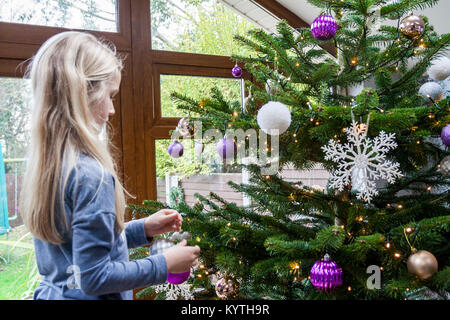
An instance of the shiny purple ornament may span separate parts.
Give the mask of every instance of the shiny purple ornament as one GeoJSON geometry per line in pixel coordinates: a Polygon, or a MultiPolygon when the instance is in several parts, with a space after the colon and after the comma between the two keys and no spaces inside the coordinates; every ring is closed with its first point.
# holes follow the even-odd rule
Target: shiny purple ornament
{"type": "Polygon", "coordinates": [[[446,125],[448,126],[444,127],[441,133],[441,139],[444,144],[448,147],[450,147],[450,125],[446,125]]]}
{"type": "Polygon", "coordinates": [[[238,78],[242,76],[242,69],[236,64],[232,70],[232,75],[237,78],[238,78]]]}
{"type": "Polygon", "coordinates": [[[314,37],[318,40],[326,41],[332,39],[335,35],[337,31],[338,27],[338,25],[336,21],[332,16],[326,15],[320,15],[320,16],[316,18],[313,22],[311,26],[311,30],[314,37]]]}
{"type": "Polygon", "coordinates": [[[174,158],[178,158],[182,156],[184,152],[184,148],[182,144],[177,141],[174,141],[169,145],[168,150],[169,155],[174,158]]]}
{"type": "Polygon", "coordinates": [[[342,269],[338,266],[336,262],[330,260],[329,254],[326,254],[323,260],[316,262],[312,267],[310,273],[310,281],[318,290],[328,292],[341,285],[342,285],[342,280],[343,274],[342,269]]]}
{"type": "Polygon", "coordinates": [[[190,275],[190,271],[186,271],[188,272],[178,273],[168,273],[167,280],[167,282],[172,283],[170,284],[178,285],[184,282],[188,279],[190,275]]]}
{"type": "Polygon", "coordinates": [[[232,139],[226,138],[225,138],[218,142],[216,149],[219,156],[223,158],[224,159],[232,159],[237,152],[237,147],[235,143],[232,139]]]}

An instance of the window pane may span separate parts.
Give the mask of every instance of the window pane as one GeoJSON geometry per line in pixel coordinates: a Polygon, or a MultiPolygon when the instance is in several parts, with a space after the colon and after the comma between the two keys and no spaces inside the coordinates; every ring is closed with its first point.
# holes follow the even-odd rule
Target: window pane
{"type": "Polygon", "coordinates": [[[193,194],[198,193],[208,198],[209,192],[214,192],[227,201],[241,205],[244,203],[244,195],[231,188],[227,183],[229,180],[239,184],[243,182],[243,176],[241,171],[235,163],[225,164],[216,160],[216,145],[214,142],[205,144],[200,160],[195,154],[194,149],[194,140],[178,140],[184,146],[184,151],[182,156],[178,158],[172,158],[168,153],[168,148],[172,141],[168,139],[156,140],[156,159],[157,181],[157,199],[162,202],[170,204],[169,198],[170,192],[176,190],[172,188],[181,188],[187,204],[191,206],[196,203],[197,199],[193,194]]]}
{"type": "Polygon", "coordinates": [[[163,0],[151,0],[151,8],[152,48],[162,50],[230,56],[234,53],[245,54],[247,49],[242,48],[233,40],[233,36],[237,34],[244,34],[249,30],[256,26],[222,3],[217,0],[173,0],[169,1],[163,0]]]}
{"type": "MultiPolygon", "coordinates": [[[[17,78],[6,78],[0,77],[0,142],[5,168],[5,181],[0,181],[0,184],[6,184],[6,189],[8,209],[8,216],[13,218],[18,212],[18,201],[22,184],[22,179],[25,168],[25,157],[30,139],[30,124],[32,95],[31,90],[31,81],[17,78]]],[[[11,225],[16,226],[22,224],[20,214],[17,219],[11,222],[11,225]]]]}
{"type": "Polygon", "coordinates": [[[0,21],[49,26],[102,31],[117,32],[116,16],[117,18],[116,7],[116,0],[82,0],[78,1],[56,0],[0,0],[0,21]]]}
{"type": "Polygon", "coordinates": [[[182,117],[188,114],[183,110],[178,110],[169,95],[174,92],[187,95],[191,98],[201,100],[201,99],[211,95],[211,88],[216,87],[223,93],[227,100],[231,100],[240,101],[241,97],[241,79],[223,78],[202,77],[192,76],[160,75],[161,97],[161,113],[162,117],[182,117]]]}

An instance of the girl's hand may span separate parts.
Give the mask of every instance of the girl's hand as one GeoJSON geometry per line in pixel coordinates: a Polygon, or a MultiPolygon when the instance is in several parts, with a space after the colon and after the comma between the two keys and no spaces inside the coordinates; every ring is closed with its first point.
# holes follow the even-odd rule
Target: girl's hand
{"type": "Polygon", "coordinates": [[[144,223],[145,231],[147,238],[152,237],[168,232],[181,232],[182,219],[181,215],[175,210],[169,209],[163,209],[159,211],[146,218],[144,223]]]}
{"type": "Polygon", "coordinates": [[[174,246],[173,246],[163,253],[167,264],[168,272],[173,273],[180,273],[189,271],[191,267],[198,265],[198,257],[201,249],[197,246],[187,246],[187,242],[184,238],[181,242],[174,246]]]}

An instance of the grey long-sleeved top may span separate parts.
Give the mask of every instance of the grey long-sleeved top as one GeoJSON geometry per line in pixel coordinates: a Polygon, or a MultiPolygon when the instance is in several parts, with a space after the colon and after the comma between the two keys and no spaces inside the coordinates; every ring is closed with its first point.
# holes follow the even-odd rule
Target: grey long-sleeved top
{"type": "Polygon", "coordinates": [[[132,289],[140,288],[165,282],[167,277],[167,265],[164,256],[160,254],[129,262],[128,248],[133,248],[148,244],[151,240],[146,237],[144,229],[144,219],[134,220],[127,223],[124,231],[120,235],[114,228],[116,216],[114,194],[114,178],[111,173],[101,167],[99,163],[89,156],[82,154],[77,164],[78,172],[74,170],[70,173],[64,195],[64,205],[69,228],[66,233],[67,241],[59,246],[34,238],[35,253],[39,272],[43,279],[35,291],[33,298],[39,300],[81,299],[86,300],[113,299],[132,300],[132,289]],[[102,170],[104,175],[102,180],[102,170]]]}

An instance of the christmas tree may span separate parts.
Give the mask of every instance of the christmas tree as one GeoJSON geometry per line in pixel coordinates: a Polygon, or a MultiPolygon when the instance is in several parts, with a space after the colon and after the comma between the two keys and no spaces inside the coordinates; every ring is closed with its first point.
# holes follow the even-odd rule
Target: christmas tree
{"type": "MultiPolygon", "coordinates": [[[[281,134],[270,136],[279,140],[278,156],[271,158],[280,169],[289,164],[302,171],[320,165],[330,172],[328,188],[323,190],[284,180],[278,172],[268,174],[264,172],[265,163],[240,164],[251,176],[248,184],[229,183],[236,190],[251,198],[250,206],[240,206],[226,201],[213,192],[207,197],[198,195],[198,203],[191,207],[186,204],[181,190],[173,190],[170,206],[184,214],[183,230],[192,234],[192,243],[201,246],[201,265],[195,272],[192,284],[205,298],[253,299],[449,299],[450,263],[449,156],[449,99],[443,89],[450,74],[450,60],[443,56],[450,43],[450,34],[437,34],[426,17],[416,16],[413,12],[437,4],[437,0],[308,0],[324,11],[309,28],[292,29],[285,21],[278,25],[278,34],[272,36],[261,30],[252,30],[246,35],[236,35],[235,40],[253,52],[250,56],[233,56],[252,76],[252,81],[245,82],[249,95],[242,106],[241,101],[229,101],[218,89],[199,101],[177,92],[172,95],[179,109],[190,111],[189,122],[201,121],[203,133],[209,129],[255,129],[270,133],[270,129],[279,129],[281,134]],[[327,44],[336,47],[335,57],[323,48],[327,44]],[[287,107],[289,114],[282,113],[287,107]]],[[[146,200],[142,206],[129,205],[136,217],[148,215],[168,205],[146,200]]],[[[265,145],[259,145],[259,151],[272,151],[272,139],[265,145]]],[[[134,259],[147,253],[138,248],[131,253],[134,259]]]]}

